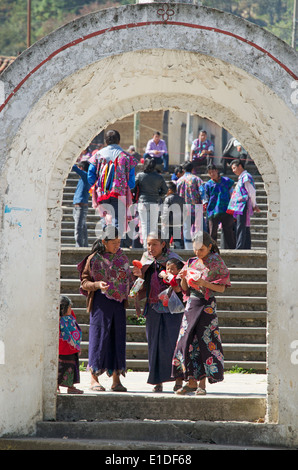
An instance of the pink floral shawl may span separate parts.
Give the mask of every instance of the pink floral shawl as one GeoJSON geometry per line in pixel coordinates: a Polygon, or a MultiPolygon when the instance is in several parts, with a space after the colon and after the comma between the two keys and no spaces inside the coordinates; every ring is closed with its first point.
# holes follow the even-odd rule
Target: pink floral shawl
{"type": "MultiPolygon", "coordinates": [[[[200,272],[200,278],[214,284],[219,284],[224,285],[227,287],[231,287],[230,279],[230,275],[229,271],[227,267],[222,259],[219,254],[215,253],[210,253],[204,259],[194,258],[189,259],[185,265],[182,269],[179,274],[186,272],[190,268],[200,272]]],[[[212,291],[201,286],[198,290],[203,294],[206,300],[208,300],[212,291]]]]}

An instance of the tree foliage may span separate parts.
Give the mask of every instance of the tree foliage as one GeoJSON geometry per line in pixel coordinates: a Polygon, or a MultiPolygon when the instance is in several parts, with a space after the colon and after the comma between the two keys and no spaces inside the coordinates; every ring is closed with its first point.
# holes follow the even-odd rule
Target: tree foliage
{"type": "MultiPolygon", "coordinates": [[[[202,0],[203,5],[222,10],[236,15],[251,21],[268,30],[290,44],[291,40],[293,7],[293,0],[202,0]]],[[[100,9],[134,2],[134,0],[61,0],[31,0],[31,44],[66,23],[80,16],[100,9]]],[[[27,27],[27,0],[0,0],[0,55],[16,55],[26,49],[27,27]]]]}

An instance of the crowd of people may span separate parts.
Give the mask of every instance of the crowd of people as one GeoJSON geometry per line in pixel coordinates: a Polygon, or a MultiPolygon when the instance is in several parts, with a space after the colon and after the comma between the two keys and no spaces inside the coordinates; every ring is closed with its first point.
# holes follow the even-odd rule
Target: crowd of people
{"type": "Polygon", "coordinates": [[[252,175],[245,170],[247,154],[239,142],[232,137],[223,152],[224,171],[212,163],[214,152],[214,145],[207,137],[206,131],[201,130],[192,145],[190,160],[176,167],[170,181],[167,184],[163,174],[168,172],[169,158],[166,144],[157,130],[148,142],[142,158],[132,145],[126,153],[120,146],[120,134],[116,131],[109,131],[107,135],[106,146],[96,150],[90,155],[86,150],[82,153],[80,161],[72,168],[80,177],[73,200],[73,216],[75,223],[75,242],[77,247],[88,247],[87,219],[89,194],[92,193],[92,206],[97,209],[104,227],[106,223],[111,223],[118,228],[122,239],[122,247],[145,248],[150,227],[156,227],[160,220],[164,238],[170,238],[175,248],[192,249],[192,235],[201,228],[210,233],[213,239],[217,240],[218,229],[221,225],[221,247],[229,249],[251,249],[250,221],[252,214],[259,211],[256,201],[256,190],[252,175]],[[205,184],[198,174],[198,169],[207,164],[209,179],[205,184]],[[233,180],[225,174],[227,160],[232,171],[238,178],[236,187],[233,180]],[[141,171],[136,172],[137,166],[142,163],[141,171]]]}
{"type": "MultiPolygon", "coordinates": [[[[105,136],[106,145],[89,158],[83,159],[72,168],[81,176],[74,197],[75,234],[77,246],[88,246],[86,219],[89,192],[102,221],[102,230],[91,251],[77,266],[81,282],[80,292],[86,296],[87,310],[90,314],[89,345],[89,369],[91,373],[90,388],[94,391],[105,391],[98,378],[105,372],[112,378],[111,391],[126,391],[120,380],[121,375],[126,376],[126,306],[133,301],[137,312],[145,317],[149,365],[148,383],[153,385],[153,392],[162,392],[164,382],[173,381],[175,394],[182,395],[193,393],[199,395],[206,394],[206,378],[210,384],[223,380],[224,359],[216,311],[216,293],[223,293],[230,284],[229,271],[221,257],[216,241],[218,228],[221,223],[225,246],[231,249],[250,249],[249,221],[253,211],[258,211],[253,178],[244,168],[243,159],[231,160],[231,170],[239,177],[235,189],[233,180],[221,174],[216,166],[208,161],[207,169],[210,179],[206,184],[197,174],[196,158],[208,159],[214,150],[205,135],[197,140],[202,147],[201,152],[193,152],[190,161],[175,169],[172,179],[167,185],[163,176],[156,168],[161,163],[165,172],[168,168],[168,155],[159,133],[155,133],[146,150],[143,170],[135,174],[139,159],[121,148],[119,132],[110,129],[105,136]],[[131,221],[137,222],[131,247],[137,239],[144,251],[140,260],[134,260],[132,270],[129,261],[122,248],[126,247],[131,221]],[[185,261],[170,247],[192,249],[194,256],[185,261]],[[161,214],[161,230],[157,229],[159,214],[161,214]],[[139,305],[143,299],[145,303],[142,313],[139,305]]],[[[79,382],[78,361],[81,333],[69,301],[65,296],[61,298],[60,319],[59,368],[58,386],[66,386],[69,393],[83,393],[74,386],[79,382]]]]}

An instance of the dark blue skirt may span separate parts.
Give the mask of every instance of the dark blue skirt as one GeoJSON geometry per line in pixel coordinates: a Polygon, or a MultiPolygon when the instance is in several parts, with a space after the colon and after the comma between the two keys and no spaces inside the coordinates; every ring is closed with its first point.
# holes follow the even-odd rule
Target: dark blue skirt
{"type": "Polygon", "coordinates": [[[126,369],[126,314],[123,301],[122,303],[109,299],[98,290],[94,295],[92,310],[90,317],[89,342],[89,368],[94,375],[100,375],[106,371],[109,377],[114,373],[125,375],[126,369]]]}
{"type": "Polygon", "coordinates": [[[172,376],[172,361],[183,315],[184,314],[159,313],[149,306],[146,315],[146,332],[148,344],[149,373],[148,382],[150,384],[157,384],[174,380],[172,376]]]}

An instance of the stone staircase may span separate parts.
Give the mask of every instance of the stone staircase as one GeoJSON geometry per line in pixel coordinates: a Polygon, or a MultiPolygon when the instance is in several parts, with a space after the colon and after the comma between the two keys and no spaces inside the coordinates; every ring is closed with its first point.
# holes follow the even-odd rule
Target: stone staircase
{"type": "MultiPolygon", "coordinates": [[[[237,366],[244,369],[252,369],[259,372],[266,372],[266,315],[267,269],[266,247],[267,235],[267,198],[263,183],[260,175],[254,174],[257,190],[257,203],[262,211],[251,219],[252,250],[243,251],[229,250],[221,250],[222,256],[230,270],[232,285],[224,294],[217,296],[218,313],[225,358],[225,368],[230,369],[237,366]]],[[[65,187],[63,201],[63,218],[61,228],[61,292],[67,295],[72,299],[76,316],[83,332],[82,352],[80,360],[84,365],[88,365],[88,344],[89,318],[85,309],[85,297],[79,293],[79,281],[76,265],[90,252],[90,248],[74,248],[74,225],[72,215],[72,201],[74,192],[78,179],[76,173],[70,173],[65,187]]],[[[147,346],[144,324],[137,323],[133,302],[131,300],[127,312],[127,368],[136,371],[148,371],[147,346]]],[[[88,230],[90,247],[96,238],[95,227],[99,219],[92,208],[90,203],[88,218],[88,230]]],[[[129,259],[140,259],[143,249],[124,249],[129,259]]],[[[194,254],[191,250],[176,251],[186,260],[194,254]]],[[[205,180],[207,175],[202,175],[205,180]]]]}
{"type": "MultiPolygon", "coordinates": [[[[112,463],[111,458],[116,459],[113,463],[121,463],[121,458],[128,459],[123,461],[128,465],[133,456],[138,459],[139,463],[159,464],[160,465],[177,463],[190,465],[197,461],[198,455],[193,451],[204,450],[292,450],[285,447],[279,438],[278,434],[274,435],[274,425],[244,422],[213,422],[201,420],[196,421],[180,420],[147,420],[137,419],[117,421],[87,421],[84,417],[81,421],[72,421],[42,422],[38,423],[36,436],[29,437],[0,439],[0,450],[96,450],[107,451],[97,456],[104,463],[112,463]],[[272,436],[268,445],[268,433],[272,436]]],[[[78,405],[78,396],[72,404],[76,408],[78,405]]],[[[119,396],[117,402],[121,401],[119,396]]]]}

